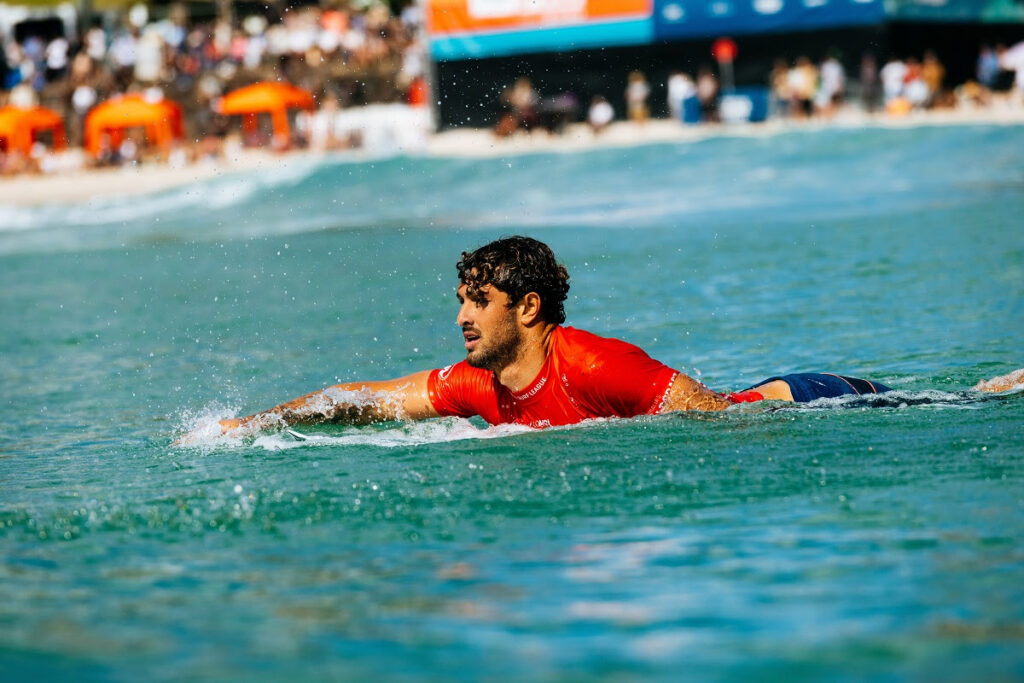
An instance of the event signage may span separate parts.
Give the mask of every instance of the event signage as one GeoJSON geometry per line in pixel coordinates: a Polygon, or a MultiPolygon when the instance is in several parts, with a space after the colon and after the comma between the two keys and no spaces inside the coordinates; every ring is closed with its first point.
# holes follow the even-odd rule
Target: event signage
{"type": "MultiPolygon", "coordinates": [[[[648,44],[661,40],[710,38],[758,33],[807,31],[821,28],[878,24],[886,20],[885,0],[426,0],[426,24],[433,58],[440,61],[627,45],[648,44]]],[[[939,3],[955,7],[991,4],[999,0],[888,0],[900,8],[939,3]]]]}
{"type": "Polygon", "coordinates": [[[426,23],[431,42],[431,52],[434,59],[444,60],[608,46],[651,43],[653,39],[653,0],[427,0],[426,23]]]}

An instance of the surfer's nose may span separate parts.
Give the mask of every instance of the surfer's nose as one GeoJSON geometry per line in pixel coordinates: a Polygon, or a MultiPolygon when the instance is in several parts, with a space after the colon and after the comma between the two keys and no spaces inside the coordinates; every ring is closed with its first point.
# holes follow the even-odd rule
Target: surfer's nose
{"type": "Polygon", "coordinates": [[[472,318],[470,314],[470,302],[467,298],[460,306],[457,316],[456,323],[460,328],[472,323],[472,318]]]}

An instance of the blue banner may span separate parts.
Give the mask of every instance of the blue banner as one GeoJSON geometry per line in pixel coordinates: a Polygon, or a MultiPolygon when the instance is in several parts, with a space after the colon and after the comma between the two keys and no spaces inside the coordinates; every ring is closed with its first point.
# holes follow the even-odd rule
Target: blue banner
{"type": "Polygon", "coordinates": [[[794,32],[817,28],[868,25],[882,22],[885,17],[884,0],[655,0],[654,22],[656,39],[696,38],[771,32],[794,32]]]}

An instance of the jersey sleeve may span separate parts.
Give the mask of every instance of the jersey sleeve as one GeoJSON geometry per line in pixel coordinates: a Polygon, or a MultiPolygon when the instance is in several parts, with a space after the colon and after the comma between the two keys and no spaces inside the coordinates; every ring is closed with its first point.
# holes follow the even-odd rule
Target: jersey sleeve
{"type": "Polygon", "coordinates": [[[428,396],[435,410],[442,416],[451,416],[468,417],[476,415],[486,415],[491,404],[496,402],[493,385],[493,375],[489,371],[472,367],[465,360],[447,367],[433,370],[428,377],[428,396]]]}
{"type": "Polygon", "coordinates": [[[585,363],[578,366],[581,374],[576,380],[579,384],[580,398],[594,414],[601,414],[628,417],[659,412],[679,372],[654,359],[637,346],[616,339],[600,338],[599,342],[591,349],[585,363]]]}

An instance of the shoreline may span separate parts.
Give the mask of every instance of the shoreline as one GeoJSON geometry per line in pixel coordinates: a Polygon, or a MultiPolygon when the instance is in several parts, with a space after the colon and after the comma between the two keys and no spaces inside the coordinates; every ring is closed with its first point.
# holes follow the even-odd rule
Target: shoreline
{"type": "Polygon", "coordinates": [[[618,120],[597,136],[583,123],[570,124],[563,135],[550,135],[545,132],[516,134],[508,138],[497,138],[487,129],[457,129],[436,134],[428,142],[428,155],[438,157],[471,158],[537,153],[567,152],[675,142],[694,142],[716,138],[760,138],[784,133],[805,131],[867,129],[899,129],[954,125],[1024,125],[1024,108],[1005,105],[984,109],[923,111],[897,117],[882,113],[870,114],[854,110],[841,111],[832,119],[791,120],[775,119],[759,123],[686,125],[669,119],[653,119],[641,124],[618,120]]]}
{"type": "MultiPolygon", "coordinates": [[[[508,138],[496,138],[490,129],[457,129],[431,134],[421,148],[406,151],[413,156],[444,158],[491,158],[526,154],[563,153],[676,142],[683,143],[723,137],[762,137],[790,132],[836,129],[893,129],[956,125],[1024,125],[1024,107],[999,106],[985,109],[918,112],[899,117],[848,110],[839,113],[831,120],[771,120],[763,123],[685,125],[669,119],[654,119],[641,124],[618,120],[597,136],[583,123],[570,124],[561,136],[541,132],[516,134],[508,138]]],[[[153,194],[222,177],[284,167],[295,161],[306,162],[326,154],[302,150],[280,154],[258,149],[248,149],[231,158],[176,167],[155,164],[74,171],[49,175],[26,175],[0,179],[0,207],[37,207],[49,205],[86,204],[91,202],[153,194]]],[[[353,161],[380,159],[370,151],[349,152],[353,161]]]]}

